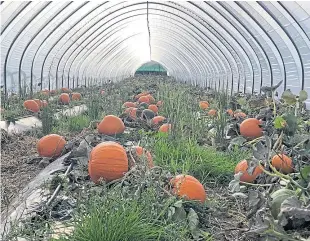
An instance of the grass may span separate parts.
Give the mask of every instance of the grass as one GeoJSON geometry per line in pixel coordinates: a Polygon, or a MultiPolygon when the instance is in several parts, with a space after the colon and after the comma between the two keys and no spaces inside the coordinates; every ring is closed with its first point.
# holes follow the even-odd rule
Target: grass
{"type": "Polygon", "coordinates": [[[249,157],[249,153],[240,152],[238,151],[226,153],[217,151],[214,148],[210,147],[199,146],[193,139],[187,138],[176,140],[172,140],[164,135],[156,135],[152,144],[152,150],[155,157],[155,164],[164,167],[174,173],[179,173],[190,174],[202,181],[207,179],[205,178],[211,178],[223,182],[231,180],[234,173],[234,169],[237,163],[241,160],[249,157]]]}
{"type": "Polygon", "coordinates": [[[79,132],[81,131],[88,126],[91,120],[89,116],[87,115],[81,114],[79,115],[70,117],[64,116],[63,116],[58,120],[57,121],[52,130],[55,133],[61,133],[61,134],[69,132],[79,132]]]}
{"type": "Polygon", "coordinates": [[[64,236],[59,240],[82,241],[100,241],[104,240],[111,241],[134,241],[143,240],[147,241],[160,240],[164,241],[189,240],[189,232],[185,222],[179,221],[177,222],[167,221],[166,214],[162,209],[166,210],[172,202],[169,199],[159,200],[155,190],[149,188],[142,193],[139,197],[131,195],[131,198],[124,199],[120,191],[111,190],[104,196],[91,196],[87,201],[80,205],[80,208],[76,214],[73,234],[64,236]],[[158,205],[159,202],[163,205],[158,205]]]}

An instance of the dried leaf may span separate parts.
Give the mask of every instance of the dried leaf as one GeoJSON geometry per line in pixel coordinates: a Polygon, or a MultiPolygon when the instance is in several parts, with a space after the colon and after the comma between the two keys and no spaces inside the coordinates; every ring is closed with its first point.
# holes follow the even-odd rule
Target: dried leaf
{"type": "Polygon", "coordinates": [[[244,137],[240,136],[233,138],[230,142],[230,144],[238,145],[239,146],[243,145],[246,141],[246,139],[244,137]]]}
{"type": "Polygon", "coordinates": [[[243,174],[244,173],[240,172],[234,175],[234,179],[230,182],[228,188],[231,192],[236,193],[234,192],[239,192],[240,190],[240,178],[243,174]]]}
{"type": "Polygon", "coordinates": [[[191,208],[190,207],[187,217],[189,228],[192,235],[193,236],[194,240],[198,240],[202,235],[201,231],[200,230],[198,227],[199,223],[199,219],[197,213],[191,208]]]}

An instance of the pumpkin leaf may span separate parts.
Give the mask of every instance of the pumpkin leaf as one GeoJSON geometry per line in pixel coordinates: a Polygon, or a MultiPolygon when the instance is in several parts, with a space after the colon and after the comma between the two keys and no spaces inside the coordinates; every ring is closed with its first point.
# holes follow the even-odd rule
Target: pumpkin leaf
{"type": "MultiPolygon", "coordinates": [[[[269,153],[269,146],[266,145],[269,145],[269,140],[268,143],[264,143],[261,141],[253,145],[253,156],[258,160],[267,160],[269,153]]],[[[254,169],[257,166],[253,166],[254,169]]],[[[250,168],[250,165],[249,166],[250,168]]]]}
{"type": "Polygon", "coordinates": [[[281,205],[284,201],[285,200],[290,197],[295,196],[295,192],[293,190],[285,189],[280,189],[271,194],[272,201],[271,204],[271,212],[274,218],[277,219],[280,212],[281,205]]]}
{"type": "Polygon", "coordinates": [[[246,105],[247,101],[245,97],[243,97],[238,99],[237,98],[237,103],[242,106],[246,105]]]}
{"type": "Polygon", "coordinates": [[[290,90],[287,90],[283,92],[281,97],[286,103],[290,105],[294,105],[297,102],[296,97],[290,90]]]}
{"type": "Polygon", "coordinates": [[[277,116],[274,121],[274,126],[276,129],[280,129],[284,128],[287,124],[284,118],[280,116],[277,116]]]}
{"type": "Polygon", "coordinates": [[[234,138],[230,141],[230,144],[241,146],[242,145],[247,141],[243,136],[239,136],[234,138]]]}
{"type": "Polygon", "coordinates": [[[302,207],[302,202],[295,196],[293,196],[288,198],[282,202],[280,210],[280,214],[278,215],[279,219],[279,224],[284,227],[288,225],[289,223],[294,229],[300,227],[305,224],[305,223],[310,221],[310,206],[306,208],[307,207],[302,207]]]}
{"type": "Polygon", "coordinates": [[[235,198],[239,197],[243,199],[247,199],[248,197],[246,194],[239,192],[235,193],[234,193],[231,195],[235,198]]]}
{"type": "Polygon", "coordinates": [[[309,166],[304,166],[301,170],[299,175],[297,176],[301,179],[303,179],[307,181],[310,181],[310,166],[308,165],[309,166]]]}
{"type": "Polygon", "coordinates": [[[299,93],[299,101],[303,102],[307,100],[308,99],[308,95],[306,91],[305,90],[301,90],[299,93]]]}
{"type": "Polygon", "coordinates": [[[191,208],[190,207],[187,217],[188,223],[190,231],[194,239],[194,240],[198,240],[202,235],[202,234],[201,230],[198,227],[199,223],[199,219],[197,213],[191,208]]]}
{"type": "Polygon", "coordinates": [[[285,134],[290,135],[288,136],[293,136],[295,133],[298,127],[297,119],[295,115],[288,113],[282,115],[283,119],[285,120],[287,124],[284,129],[285,134]]]}

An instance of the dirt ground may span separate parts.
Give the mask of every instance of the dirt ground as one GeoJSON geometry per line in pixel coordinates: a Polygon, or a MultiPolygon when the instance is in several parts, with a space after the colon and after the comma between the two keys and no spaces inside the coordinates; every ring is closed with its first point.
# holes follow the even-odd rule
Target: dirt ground
{"type": "Polygon", "coordinates": [[[2,207],[5,208],[9,204],[22,188],[24,188],[29,181],[37,175],[42,168],[38,168],[38,162],[33,159],[37,153],[36,146],[38,139],[35,137],[18,134],[20,135],[7,136],[1,135],[1,199],[2,207]]]}

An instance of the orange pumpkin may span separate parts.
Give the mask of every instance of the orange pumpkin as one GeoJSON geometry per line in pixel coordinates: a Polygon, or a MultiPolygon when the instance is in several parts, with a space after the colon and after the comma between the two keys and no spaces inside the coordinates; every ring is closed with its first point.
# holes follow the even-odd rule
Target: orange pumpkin
{"type": "Polygon", "coordinates": [[[155,116],[152,120],[152,124],[155,124],[156,125],[165,120],[166,118],[162,116],[155,116]]]}
{"type": "Polygon", "coordinates": [[[65,139],[61,136],[56,134],[51,134],[41,138],[37,144],[37,148],[38,154],[42,157],[58,157],[62,152],[66,144],[66,143],[65,139]]]}
{"type": "Polygon", "coordinates": [[[284,154],[278,154],[280,155],[275,155],[272,159],[272,160],[271,164],[279,171],[285,174],[292,173],[293,171],[293,166],[292,159],[286,155],[284,154]]]}
{"type": "Polygon", "coordinates": [[[135,98],[137,101],[140,97],[145,96],[149,94],[149,92],[143,92],[135,96],[135,98]]]}
{"type": "Polygon", "coordinates": [[[142,102],[149,104],[150,104],[150,100],[148,96],[141,96],[138,100],[139,103],[144,103],[142,102]]]}
{"type": "Polygon", "coordinates": [[[247,115],[243,112],[235,112],[234,117],[239,118],[237,117],[245,118],[247,115]]]}
{"type": "Polygon", "coordinates": [[[205,110],[209,108],[209,104],[208,101],[201,101],[200,100],[199,105],[202,110],[205,110]]]}
{"type": "Polygon", "coordinates": [[[35,113],[40,111],[40,108],[36,101],[32,100],[26,100],[23,104],[24,106],[27,110],[35,113]]]}
{"type": "Polygon", "coordinates": [[[76,92],[74,93],[72,93],[72,97],[71,97],[73,101],[81,100],[81,96],[82,97],[80,93],[76,92]]]}
{"type": "Polygon", "coordinates": [[[134,120],[136,120],[137,116],[137,110],[139,109],[132,107],[128,108],[125,110],[125,113],[129,114],[130,117],[134,120]]]}
{"type": "Polygon", "coordinates": [[[158,101],[156,105],[158,106],[156,107],[159,107],[163,105],[163,101],[158,101]]]}
{"type": "Polygon", "coordinates": [[[153,96],[149,94],[149,95],[146,96],[149,98],[149,103],[151,104],[155,103],[155,100],[153,96]]]}
{"type": "Polygon", "coordinates": [[[41,100],[37,99],[34,99],[34,100],[38,105],[40,109],[42,107],[42,103],[41,100]]]}
{"type": "Polygon", "coordinates": [[[233,110],[232,109],[228,109],[227,111],[227,115],[228,114],[231,116],[235,115],[234,114],[233,110]]]}
{"type": "Polygon", "coordinates": [[[70,100],[70,98],[69,94],[65,93],[62,93],[59,98],[59,101],[64,104],[69,104],[70,100]]]}
{"type": "Polygon", "coordinates": [[[48,106],[48,102],[45,100],[43,100],[41,104],[42,107],[47,107],[48,106]]]}
{"type": "Polygon", "coordinates": [[[133,148],[135,151],[138,157],[142,157],[144,154],[146,157],[148,162],[148,166],[151,168],[154,167],[153,160],[152,156],[150,152],[145,150],[145,149],[140,146],[134,146],[133,148]]]}
{"type": "Polygon", "coordinates": [[[211,109],[208,113],[209,116],[215,117],[217,115],[217,111],[213,109],[211,109]]]}
{"type": "Polygon", "coordinates": [[[68,88],[64,87],[60,89],[62,90],[61,91],[64,93],[70,93],[73,91],[68,88]]]}
{"type": "Polygon", "coordinates": [[[247,168],[248,170],[248,165],[247,160],[243,160],[236,165],[235,170],[235,174],[242,172],[243,173],[240,179],[240,181],[245,182],[252,183],[257,177],[259,175],[263,172],[262,167],[258,167],[258,165],[254,170],[254,171],[252,175],[248,173],[247,168]]]}
{"type": "Polygon", "coordinates": [[[123,105],[123,107],[129,108],[132,107],[136,107],[136,104],[132,102],[125,102],[123,105]]]}
{"type": "Polygon", "coordinates": [[[172,179],[171,179],[170,183],[173,188],[172,191],[175,194],[180,197],[183,197],[188,200],[198,200],[203,203],[206,199],[206,192],[203,186],[195,177],[188,175],[177,175],[177,176],[172,179]]]}
{"type": "Polygon", "coordinates": [[[244,137],[248,138],[253,139],[257,138],[263,135],[262,129],[258,125],[262,123],[257,119],[255,118],[249,118],[245,120],[240,124],[240,134],[244,137]]]}
{"type": "Polygon", "coordinates": [[[97,127],[99,133],[102,134],[111,135],[120,134],[124,132],[125,128],[125,126],[121,119],[119,117],[112,115],[108,115],[103,118],[103,119],[99,124],[97,127]]]}
{"type": "Polygon", "coordinates": [[[165,133],[169,132],[169,131],[171,128],[171,124],[166,124],[168,123],[164,124],[159,128],[159,132],[165,132],[165,133]]]}
{"type": "Polygon", "coordinates": [[[156,114],[158,113],[158,107],[156,105],[152,104],[148,106],[148,109],[151,110],[156,114]]]}
{"type": "Polygon", "coordinates": [[[121,145],[115,142],[109,141],[98,144],[91,152],[90,155],[90,159],[88,165],[88,169],[91,180],[96,183],[98,182],[100,178],[104,179],[107,182],[123,177],[124,173],[128,172],[128,160],[127,156],[126,151],[121,145]]]}

